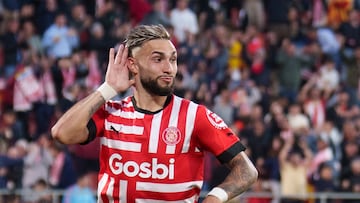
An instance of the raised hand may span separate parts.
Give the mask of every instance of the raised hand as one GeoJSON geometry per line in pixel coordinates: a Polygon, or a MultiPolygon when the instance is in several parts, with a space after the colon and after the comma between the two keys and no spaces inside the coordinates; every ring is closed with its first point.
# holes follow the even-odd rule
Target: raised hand
{"type": "Polygon", "coordinates": [[[128,61],[127,56],[128,58],[128,51],[123,44],[121,44],[118,49],[116,56],[114,56],[115,52],[114,48],[111,48],[109,52],[109,60],[107,69],[105,77],[105,80],[115,91],[120,92],[126,91],[131,86],[134,84],[134,79],[130,79],[129,76],[128,61]]]}

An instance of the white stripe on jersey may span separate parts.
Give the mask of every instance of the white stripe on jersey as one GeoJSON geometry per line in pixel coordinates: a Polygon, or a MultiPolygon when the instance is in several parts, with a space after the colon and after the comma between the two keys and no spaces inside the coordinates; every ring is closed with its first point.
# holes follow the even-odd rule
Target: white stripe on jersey
{"type": "Polygon", "coordinates": [[[128,182],[125,180],[120,180],[120,192],[119,196],[120,198],[120,202],[122,202],[126,203],[127,201],[127,190],[128,182]]]}
{"type": "Polygon", "coordinates": [[[163,113],[162,111],[154,115],[152,120],[151,127],[149,143],[149,153],[157,153],[160,130],[160,127],[162,119],[162,115],[163,113]]]}
{"type": "Polygon", "coordinates": [[[113,193],[114,187],[114,183],[115,181],[113,177],[110,177],[110,182],[107,190],[106,193],[109,200],[109,203],[114,203],[113,193]]]}
{"type": "Polygon", "coordinates": [[[195,120],[198,106],[196,103],[192,102],[190,102],[189,105],[187,112],[186,125],[185,132],[184,145],[183,143],[182,153],[186,153],[189,151],[191,136],[193,131],[194,125],[195,120]]]}
{"type": "Polygon", "coordinates": [[[114,149],[122,150],[127,151],[136,152],[140,152],[141,150],[141,143],[131,142],[122,141],[118,140],[110,139],[105,137],[101,137],[100,140],[101,140],[101,144],[107,147],[114,149]]]}
{"type": "Polygon", "coordinates": [[[189,182],[178,183],[172,184],[159,183],[143,182],[137,182],[136,185],[136,190],[139,191],[145,191],[162,193],[166,193],[183,192],[188,191],[194,188],[195,187],[201,189],[203,182],[204,181],[191,181],[189,182]]]}
{"type": "Polygon", "coordinates": [[[143,135],[144,127],[140,126],[130,126],[116,123],[110,122],[107,120],[105,120],[105,128],[106,130],[111,131],[116,130],[118,134],[119,133],[128,134],[139,135],[143,135]]]}
{"type": "Polygon", "coordinates": [[[157,200],[151,199],[135,199],[135,203],[194,203],[197,198],[197,195],[195,195],[189,198],[184,200],[172,201],[157,200]]]}
{"type": "MultiPolygon", "coordinates": [[[[169,123],[168,127],[177,127],[179,115],[181,105],[182,101],[182,99],[176,96],[174,96],[174,100],[171,112],[169,123]]],[[[166,150],[166,154],[173,154],[175,153],[176,145],[167,145],[166,150]]]]}
{"type": "Polygon", "coordinates": [[[111,115],[118,116],[122,118],[129,119],[143,119],[145,115],[144,113],[136,112],[138,111],[133,112],[127,111],[123,111],[122,109],[118,109],[110,107],[111,106],[106,106],[106,108],[105,110],[109,112],[111,115]]]}
{"type": "Polygon", "coordinates": [[[102,203],[103,202],[101,198],[101,193],[105,187],[107,182],[108,182],[109,175],[105,173],[104,173],[100,180],[99,180],[97,193],[98,199],[98,203],[102,203]]]}

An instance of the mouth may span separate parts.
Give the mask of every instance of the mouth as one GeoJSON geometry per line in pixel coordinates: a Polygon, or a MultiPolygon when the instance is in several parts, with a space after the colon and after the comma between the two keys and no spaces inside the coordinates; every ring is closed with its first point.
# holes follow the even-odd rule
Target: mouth
{"type": "Polygon", "coordinates": [[[159,77],[159,79],[167,83],[171,83],[173,81],[173,77],[171,76],[163,76],[159,77]]]}

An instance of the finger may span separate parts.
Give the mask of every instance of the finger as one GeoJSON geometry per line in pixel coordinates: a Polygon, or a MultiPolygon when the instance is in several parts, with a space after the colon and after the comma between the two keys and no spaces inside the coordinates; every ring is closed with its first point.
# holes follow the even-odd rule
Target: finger
{"type": "Polygon", "coordinates": [[[113,64],[114,62],[114,48],[110,48],[109,53],[109,64],[113,64]]]}
{"type": "Polygon", "coordinates": [[[123,51],[124,46],[125,45],[121,44],[118,49],[118,51],[115,58],[114,64],[119,64],[121,62],[121,58],[123,51]]]}
{"type": "Polygon", "coordinates": [[[128,49],[129,48],[125,47],[122,54],[121,59],[121,60],[124,64],[127,63],[128,53],[128,49]]]}

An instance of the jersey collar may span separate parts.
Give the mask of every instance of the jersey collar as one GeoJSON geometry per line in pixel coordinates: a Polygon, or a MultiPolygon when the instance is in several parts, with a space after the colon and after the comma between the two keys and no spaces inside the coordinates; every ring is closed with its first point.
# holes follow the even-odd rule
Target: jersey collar
{"type": "Polygon", "coordinates": [[[133,104],[135,110],[141,113],[148,114],[154,114],[158,113],[164,109],[165,107],[169,105],[173,97],[173,95],[169,95],[166,100],[164,104],[163,108],[156,111],[151,111],[143,109],[137,106],[136,101],[133,95],[131,98],[131,100],[133,104]]]}

